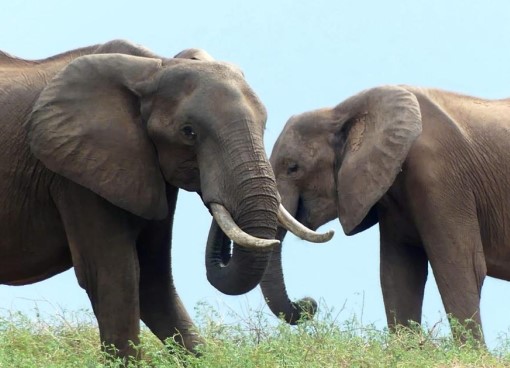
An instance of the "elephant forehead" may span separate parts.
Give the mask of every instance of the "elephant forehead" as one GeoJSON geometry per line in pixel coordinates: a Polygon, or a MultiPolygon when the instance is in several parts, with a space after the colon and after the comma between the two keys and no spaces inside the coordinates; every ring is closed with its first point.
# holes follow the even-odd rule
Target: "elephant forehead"
{"type": "Polygon", "coordinates": [[[275,159],[281,160],[283,163],[288,162],[308,160],[312,160],[317,156],[319,151],[318,142],[310,137],[306,136],[295,130],[289,130],[283,133],[285,134],[275,148],[274,153],[275,159]]]}
{"type": "Polygon", "coordinates": [[[204,102],[209,102],[213,103],[218,102],[230,101],[244,97],[247,97],[252,103],[261,104],[258,98],[245,81],[239,74],[231,72],[228,68],[217,68],[213,64],[211,69],[201,67],[199,68],[181,68],[177,69],[173,68],[166,70],[160,80],[158,88],[158,96],[163,97],[173,98],[180,96],[194,95],[194,97],[204,99],[204,102]]]}
{"type": "MultiPolygon", "coordinates": [[[[246,82],[239,70],[228,64],[213,62],[190,62],[169,67],[163,73],[158,86],[157,100],[171,101],[180,105],[179,109],[186,109],[191,106],[195,113],[200,110],[222,114],[239,114],[238,118],[245,118],[264,122],[268,119],[265,107],[255,93],[246,82]],[[197,106],[202,107],[197,110],[197,106]]],[[[228,119],[235,119],[231,115],[228,119]]]]}
{"type": "Polygon", "coordinates": [[[245,84],[243,74],[238,68],[226,63],[204,61],[199,63],[184,59],[182,63],[166,68],[162,77],[162,82],[174,82],[178,80],[190,79],[194,79],[203,83],[208,84],[215,82],[221,84],[234,84],[236,83],[245,84]]]}

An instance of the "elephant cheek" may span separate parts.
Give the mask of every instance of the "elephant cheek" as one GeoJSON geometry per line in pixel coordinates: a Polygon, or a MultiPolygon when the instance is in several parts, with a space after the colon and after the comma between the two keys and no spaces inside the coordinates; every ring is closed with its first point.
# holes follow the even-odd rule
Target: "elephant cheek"
{"type": "Polygon", "coordinates": [[[201,192],[201,187],[200,176],[198,168],[194,167],[179,167],[170,174],[172,175],[164,175],[168,183],[176,187],[192,192],[201,192]]]}
{"type": "Polygon", "coordinates": [[[192,156],[188,157],[184,156],[178,152],[174,153],[167,153],[165,154],[160,154],[160,165],[163,176],[166,182],[176,187],[189,191],[197,192],[201,190],[200,173],[196,159],[192,156]],[[175,158],[179,157],[179,159],[175,158]]]}

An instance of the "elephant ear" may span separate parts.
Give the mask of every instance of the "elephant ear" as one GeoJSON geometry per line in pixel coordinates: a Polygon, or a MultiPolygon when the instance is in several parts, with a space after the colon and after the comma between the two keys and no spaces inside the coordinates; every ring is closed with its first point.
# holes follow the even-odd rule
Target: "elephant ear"
{"type": "Polygon", "coordinates": [[[340,166],[337,175],[338,210],[339,218],[345,233],[349,235],[357,232],[356,227],[361,224],[373,206],[387,191],[394,181],[413,143],[421,133],[422,128],[420,108],[416,96],[402,87],[385,86],[364,91],[352,97],[335,107],[335,113],[339,116],[347,116],[348,121],[345,126],[349,129],[340,166]]]}
{"type": "Polygon", "coordinates": [[[140,115],[140,98],[155,88],[158,73],[161,69],[161,60],[118,54],[99,54],[78,57],[52,79],[40,95],[26,124],[31,152],[49,169],[91,190],[117,206],[148,219],[159,219],[164,217],[168,211],[165,190],[165,184],[159,166],[156,152],[148,136],[140,115]]]}

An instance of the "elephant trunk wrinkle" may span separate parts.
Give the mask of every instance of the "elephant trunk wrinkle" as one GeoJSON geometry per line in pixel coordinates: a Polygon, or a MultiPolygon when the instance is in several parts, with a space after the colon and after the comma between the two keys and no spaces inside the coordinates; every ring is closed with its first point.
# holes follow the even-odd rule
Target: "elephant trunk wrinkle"
{"type": "MultiPolygon", "coordinates": [[[[227,137],[222,145],[222,154],[227,158],[226,176],[232,179],[225,181],[225,193],[234,193],[234,197],[228,199],[224,206],[229,209],[234,220],[240,229],[255,237],[263,239],[274,239],[277,227],[277,214],[279,203],[274,176],[264,152],[260,134],[254,134],[253,129],[249,124],[242,122],[227,133],[227,137]],[[240,128],[244,134],[239,135],[240,128]],[[249,134],[245,134],[248,126],[249,134]]],[[[211,284],[222,292],[231,295],[237,295],[247,292],[255,287],[260,281],[265,271],[271,255],[271,250],[248,250],[234,244],[230,255],[230,241],[214,221],[208,239],[206,258],[207,277],[211,284]]]]}

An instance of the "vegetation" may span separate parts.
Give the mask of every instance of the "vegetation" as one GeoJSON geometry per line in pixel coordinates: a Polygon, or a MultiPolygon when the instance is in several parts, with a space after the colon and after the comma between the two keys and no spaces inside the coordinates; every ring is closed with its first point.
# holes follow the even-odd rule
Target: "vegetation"
{"type": "MultiPolygon", "coordinates": [[[[386,330],[379,330],[369,325],[362,325],[354,318],[340,323],[331,312],[321,314],[318,318],[293,327],[283,323],[275,323],[275,318],[258,311],[250,311],[248,317],[235,316],[236,323],[227,323],[217,310],[207,305],[201,305],[197,307],[199,332],[206,338],[207,345],[202,348],[200,357],[188,355],[178,346],[169,341],[166,349],[147,329],[143,329],[141,347],[142,359],[135,365],[141,367],[202,367],[213,368],[238,367],[247,368],[304,367],[308,368],[341,367],[510,367],[510,339],[501,339],[498,349],[490,352],[480,347],[468,336],[466,344],[455,343],[449,334],[439,332],[438,325],[428,328],[403,329],[392,335],[386,330]]],[[[93,315],[86,310],[74,314],[62,313],[55,317],[42,318],[37,312],[35,318],[19,313],[8,313],[0,318],[0,367],[87,367],[120,366],[120,362],[109,359],[98,349],[98,332],[93,315]]]]}

